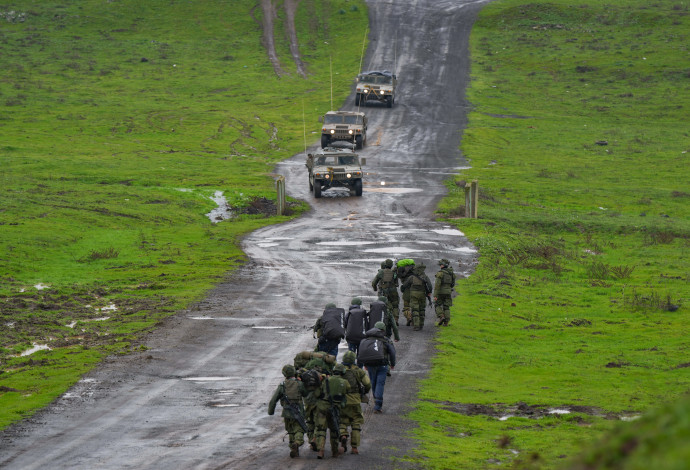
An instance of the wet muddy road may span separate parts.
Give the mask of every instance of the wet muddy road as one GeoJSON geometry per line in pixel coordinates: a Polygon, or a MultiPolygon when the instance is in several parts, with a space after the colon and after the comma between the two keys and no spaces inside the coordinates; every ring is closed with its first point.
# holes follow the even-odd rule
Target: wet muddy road
{"type": "MultiPolygon", "coordinates": [[[[394,108],[374,104],[363,109],[369,117],[368,144],[360,154],[368,159],[363,197],[350,197],[333,189],[316,201],[309,192],[303,154],[280,164],[277,172],[286,176],[288,194],[311,201],[314,209],[301,219],[255,232],[242,243],[251,260],[198,305],[171,318],[147,341],[148,351],[106,361],[46,410],[0,434],[0,467],[5,469],[182,468],[391,468],[389,459],[409,454],[415,445],[405,434],[412,426],[403,416],[414,401],[417,380],[425,376],[433,349],[434,313],[428,308],[425,329],[417,333],[402,324],[397,366],[386,384],[383,415],[373,415],[367,408],[360,455],[319,461],[305,445],[300,459],[290,460],[281,418],[266,415],[267,402],[282,377],[280,368],[302,350],[311,349],[315,342],[309,329],[329,301],[345,308],[354,295],[362,298],[367,309],[375,294],[369,286],[382,260],[411,257],[428,265],[427,274],[433,279],[439,257],[450,258],[457,273],[468,274],[476,254],[459,231],[433,221],[433,208],[445,192],[443,181],[465,164],[458,149],[467,107],[463,91],[469,79],[468,37],[474,17],[485,1],[370,1],[371,43],[362,68],[398,70],[399,90],[394,108]]],[[[353,94],[343,109],[355,109],[353,94]]]]}

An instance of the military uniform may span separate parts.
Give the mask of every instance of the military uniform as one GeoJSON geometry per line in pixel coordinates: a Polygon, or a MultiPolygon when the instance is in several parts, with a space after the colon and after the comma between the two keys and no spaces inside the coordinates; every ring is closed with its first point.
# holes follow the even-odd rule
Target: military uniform
{"type": "Polygon", "coordinates": [[[350,386],[350,390],[347,394],[346,403],[341,413],[340,426],[340,440],[343,452],[347,451],[348,427],[352,428],[351,429],[350,443],[352,448],[351,453],[358,454],[358,449],[361,439],[361,427],[364,422],[364,418],[361,407],[362,397],[363,394],[368,394],[371,388],[371,383],[368,374],[363,370],[355,365],[356,360],[356,356],[354,352],[350,351],[344,355],[343,364],[346,369],[344,375],[350,386]]]}
{"type": "Polygon", "coordinates": [[[282,411],[281,416],[284,420],[285,428],[289,436],[290,457],[295,457],[299,455],[299,448],[304,442],[304,430],[298,419],[304,420],[305,411],[303,404],[303,397],[307,395],[307,391],[301,382],[295,377],[296,371],[292,365],[287,365],[283,367],[283,374],[286,380],[278,386],[269,402],[268,414],[273,415],[275,411],[276,405],[279,400],[282,406],[282,411]]]}
{"type": "Polygon", "coordinates": [[[425,273],[425,265],[421,264],[414,268],[412,273],[405,282],[404,286],[406,290],[410,292],[410,306],[414,330],[419,330],[423,328],[424,324],[427,295],[432,294],[433,287],[429,278],[425,273]]]}
{"type": "Polygon", "coordinates": [[[412,269],[414,268],[414,263],[407,265],[399,265],[403,260],[399,260],[396,272],[396,277],[400,283],[403,301],[403,314],[407,321],[407,326],[412,325],[412,318],[410,306],[410,297],[411,293],[409,289],[405,287],[405,283],[412,273],[412,269]]]}
{"type": "Polygon", "coordinates": [[[331,449],[334,457],[339,456],[339,424],[336,420],[345,404],[346,400],[346,396],[349,391],[350,385],[342,376],[345,367],[339,364],[334,369],[334,375],[323,379],[320,387],[316,394],[315,439],[319,459],[324,457],[326,433],[330,429],[330,437],[331,449]]]}
{"type": "Polygon", "coordinates": [[[392,314],[397,325],[399,318],[399,299],[398,286],[399,282],[396,273],[393,269],[393,261],[387,258],[381,265],[381,267],[372,282],[372,288],[381,296],[383,296],[387,299],[389,310],[392,314]]]}
{"type": "Polygon", "coordinates": [[[452,299],[451,295],[454,287],[456,278],[449,261],[446,258],[439,261],[440,268],[435,277],[434,293],[435,309],[438,320],[438,326],[448,326],[450,319],[450,308],[452,304],[452,299]]]}

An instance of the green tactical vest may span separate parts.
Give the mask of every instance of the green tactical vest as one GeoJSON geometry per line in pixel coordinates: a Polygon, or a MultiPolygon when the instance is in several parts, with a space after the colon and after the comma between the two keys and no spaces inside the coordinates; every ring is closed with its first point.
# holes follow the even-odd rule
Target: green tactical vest
{"type": "Polygon", "coordinates": [[[301,401],[300,386],[299,388],[300,383],[297,380],[293,379],[291,380],[286,380],[284,383],[285,394],[290,401],[296,404],[301,401]]]}
{"type": "Polygon", "coordinates": [[[383,288],[388,288],[393,287],[393,284],[394,274],[392,270],[393,269],[385,268],[383,270],[383,274],[382,278],[380,282],[380,286],[383,288]]]}

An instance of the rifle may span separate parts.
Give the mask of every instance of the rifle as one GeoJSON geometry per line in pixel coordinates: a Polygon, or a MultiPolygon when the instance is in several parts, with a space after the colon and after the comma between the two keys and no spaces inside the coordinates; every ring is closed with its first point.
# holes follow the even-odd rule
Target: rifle
{"type": "Polygon", "coordinates": [[[429,292],[428,294],[427,292],[426,297],[428,301],[428,305],[430,306],[433,306],[433,302],[432,301],[429,292]]]}
{"type": "Polygon", "coordinates": [[[282,405],[292,413],[293,417],[298,423],[305,433],[308,433],[308,427],[305,419],[300,410],[298,404],[294,403],[284,394],[283,394],[282,398],[284,402],[282,405]]]}
{"type": "Polygon", "coordinates": [[[329,424],[329,428],[331,432],[331,435],[340,436],[339,430],[340,424],[340,409],[333,402],[332,396],[330,390],[328,379],[326,379],[326,387],[328,395],[328,399],[330,404],[329,412],[331,419],[329,424]]]}

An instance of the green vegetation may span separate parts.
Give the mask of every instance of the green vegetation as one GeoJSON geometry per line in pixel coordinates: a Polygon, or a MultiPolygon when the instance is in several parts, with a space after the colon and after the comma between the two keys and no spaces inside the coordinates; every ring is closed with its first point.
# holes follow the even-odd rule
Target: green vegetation
{"type": "Polygon", "coordinates": [[[686,122],[690,105],[690,5],[675,0],[611,2],[597,0],[536,2],[499,0],[485,6],[472,32],[472,84],[467,96],[474,108],[461,146],[472,167],[456,179],[480,181],[479,220],[457,219],[464,206],[464,191],[450,180],[449,195],[441,204],[440,215],[466,233],[481,251],[476,273],[458,284],[451,327],[441,331],[430,377],[422,384],[419,407],[411,414],[420,426],[415,432],[422,446],[415,458],[427,468],[561,468],[574,463],[579,452],[614,428],[618,430],[599,450],[581,461],[601,464],[583,468],[679,468],[678,461],[687,466],[687,449],[651,454],[669,434],[681,447],[690,430],[686,400],[633,423],[621,422],[676,400],[690,388],[687,327],[690,298],[690,133],[686,122]],[[604,467],[602,455],[617,449],[615,460],[604,467]],[[642,432],[635,446],[625,436],[642,432]]]}
{"type": "MultiPolygon", "coordinates": [[[[310,143],[318,137],[318,116],[330,108],[330,57],[332,52],[336,104],[343,100],[359,67],[361,47],[348,47],[352,42],[361,45],[368,14],[362,1],[328,0],[326,9],[320,0],[301,1],[296,18],[301,50],[309,74],[306,80],[298,75],[285,39],[282,9],[275,24],[277,52],[286,75],[276,76],[261,42],[261,10],[254,1],[210,2],[69,0],[60,2],[42,0],[0,5],[0,136],[0,325],[0,427],[25,416],[62,393],[105,354],[125,352],[137,347],[137,340],[165,317],[199,298],[245,259],[236,244],[239,236],[262,226],[287,220],[290,216],[275,217],[273,165],[304,149],[304,121],[310,143]],[[217,206],[209,197],[221,190],[236,216],[216,225],[206,215],[217,206]],[[52,348],[20,357],[34,342],[52,348]]],[[[291,201],[291,217],[306,209],[305,205],[291,201]]]]}

